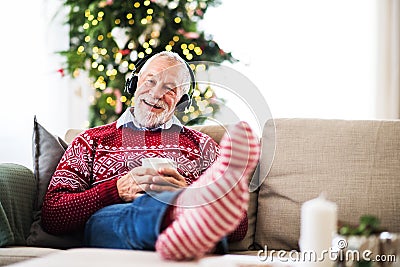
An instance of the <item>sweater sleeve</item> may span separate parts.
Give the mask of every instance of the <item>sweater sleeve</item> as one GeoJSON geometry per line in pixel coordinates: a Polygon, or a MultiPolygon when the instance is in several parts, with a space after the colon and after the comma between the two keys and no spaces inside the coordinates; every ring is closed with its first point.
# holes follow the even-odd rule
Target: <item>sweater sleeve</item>
{"type": "Polygon", "coordinates": [[[87,135],[82,134],[75,139],[68,148],[62,158],[51,180],[46,194],[44,200],[42,211],[42,224],[45,230],[53,234],[59,234],[83,230],[86,223],[90,216],[98,210],[108,205],[116,203],[121,203],[116,186],[117,179],[108,180],[93,187],[91,182],[92,178],[93,154],[93,140],[87,135]]]}
{"type": "Polygon", "coordinates": [[[205,172],[217,159],[220,155],[219,146],[211,137],[207,136],[204,143],[200,145],[201,157],[201,161],[200,165],[201,169],[201,174],[205,172]]]}

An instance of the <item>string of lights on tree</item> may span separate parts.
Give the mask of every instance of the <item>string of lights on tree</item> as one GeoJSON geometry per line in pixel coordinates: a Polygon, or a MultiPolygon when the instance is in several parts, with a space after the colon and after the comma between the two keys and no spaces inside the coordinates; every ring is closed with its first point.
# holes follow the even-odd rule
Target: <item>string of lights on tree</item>
{"type": "MultiPolygon", "coordinates": [[[[166,50],[179,53],[196,71],[196,67],[189,61],[210,61],[219,63],[227,60],[231,62],[236,61],[230,53],[224,52],[214,40],[198,29],[197,23],[202,19],[209,6],[217,6],[221,2],[213,0],[137,0],[121,1],[105,0],[100,1],[86,0],[65,0],[64,5],[69,8],[69,13],[66,21],[70,28],[70,50],[60,52],[66,59],[65,65],[62,70],[75,77],[79,76],[82,71],[87,71],[91,80],[95,92],[91,101],[89,124],[90,127],[112,122],[134,102],[134,98],[123,90],[126,79],[135,68],[135,63],[147,55],[166,50]]],[[[192,105],[187,112],[176,114],[185,124],[189,125],[202,123],[206,118],[215,114],[218,110],[220,101],[211,87],[201,88],[197,86],[194,91],[192,105]]]]}

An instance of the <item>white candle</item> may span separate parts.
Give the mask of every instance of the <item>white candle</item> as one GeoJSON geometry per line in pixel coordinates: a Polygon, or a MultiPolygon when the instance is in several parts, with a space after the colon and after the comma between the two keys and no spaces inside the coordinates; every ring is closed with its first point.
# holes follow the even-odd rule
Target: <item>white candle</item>
{"type": "Polygon", "coordinates": [[[303,204],[301,210],[301,227],[299,244],[301,251],[305,256],[305,261],[308,261],[311,257],[311,262],[307,262],[306,266],[313,266],[330,267],[334,264],[329,257],[329,253],[332,244],[332,240],[337,228],[337,207],[335,203],[328,201],[322,193],[318,198],[310,200],[304,203],[303,204]]]}

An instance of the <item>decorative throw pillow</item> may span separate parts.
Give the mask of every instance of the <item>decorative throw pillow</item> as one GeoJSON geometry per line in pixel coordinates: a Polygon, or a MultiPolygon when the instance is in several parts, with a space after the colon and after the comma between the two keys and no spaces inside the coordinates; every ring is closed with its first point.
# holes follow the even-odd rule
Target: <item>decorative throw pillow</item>
{"type": "Polygon", "coordinates": [[[0,201],[0,247],[3,246],[10,244],[12,244],[14,240],[13,232],[9,224],[7,215],[4,210],[0,201]]]}
{"type": "Polygon", "coordinates": [[[78,233],[69,235],[63,235],[57,236],[51,235],[44,231],[41,226],[41,209],[43,204],[43,200],[51,178],[56,168],[68,145],[60,138],[51,134],[41,125],[37,121],[35,115],[32,142],[33,169],[38,188],[38,193],[34,209],[34,221],[31,227],[29,235],[27,239],[27,244],[31,246],[62,248],[68,248],[82,246],[82,234],[78,233]]]}
{"type": "Polygon", "coordinates": [[[22,165],[13,163],[0,163],[0,247],[3,246],[26,245],[26,239],[30,231],[33,219],[32,215],[33,207],[32,203],[34,203],[37,197],[36,181],[32,172],[30,169],[22,165]]]}

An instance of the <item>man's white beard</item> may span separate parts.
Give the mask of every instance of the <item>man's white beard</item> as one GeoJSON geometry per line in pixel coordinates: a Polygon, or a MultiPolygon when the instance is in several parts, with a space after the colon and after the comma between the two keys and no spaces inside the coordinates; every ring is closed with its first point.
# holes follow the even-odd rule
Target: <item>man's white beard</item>
{"type": "Polygon", "coordinates": [[[157,113],[149,111],[147,111],[138,107],[135,107],[133,113],[136,120],[139,124],[141,127],[152,128],[156,128],[160,126],[166,122],[168,118],[167,117],[169,114],[170,109],[167,104],[163,101],[158,101],[147,95],[142,95],[137,99],[138,103],[141,103],[142,99],[147,100],[147,102],[153,103],[157,103],[157,105],[163,107],[163,111],[161,113],[157,113]]]}

